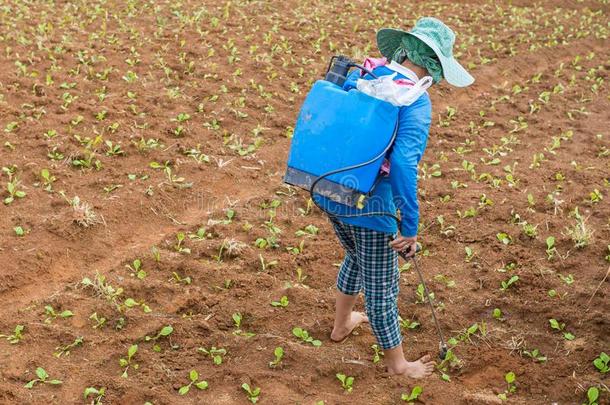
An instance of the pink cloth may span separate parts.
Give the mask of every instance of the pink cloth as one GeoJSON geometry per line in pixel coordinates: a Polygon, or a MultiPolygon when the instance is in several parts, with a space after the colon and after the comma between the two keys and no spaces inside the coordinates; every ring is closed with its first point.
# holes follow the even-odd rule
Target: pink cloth
{"type": "MultiPolygon", "coordinates": [[[[371,70],[375,69],[375,68],[380,66],[384,66],[388,63],[387,58],[384,57],[380,58],[366,58],[364,61],[363,66],[368,69],[371,70]]],[[[363,76],[367,73],[365,71],[361,71],[361,76],[363,76]]]]}

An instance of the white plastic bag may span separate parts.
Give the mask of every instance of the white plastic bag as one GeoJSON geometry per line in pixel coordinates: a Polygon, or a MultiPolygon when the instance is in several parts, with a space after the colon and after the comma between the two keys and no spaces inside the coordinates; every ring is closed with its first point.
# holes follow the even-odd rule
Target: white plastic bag
{"type": "Polygon", "coordinates": [[[432,85],[433,81],[432,76],[425,76],[412,86],[404,85],[394,82],[395,74],[383,76],[377,79],[369,80],[358,79],[356,84],[358,90],[372,97],[389,102],[395,106],[408,106],[414,102],[432,85]]]}

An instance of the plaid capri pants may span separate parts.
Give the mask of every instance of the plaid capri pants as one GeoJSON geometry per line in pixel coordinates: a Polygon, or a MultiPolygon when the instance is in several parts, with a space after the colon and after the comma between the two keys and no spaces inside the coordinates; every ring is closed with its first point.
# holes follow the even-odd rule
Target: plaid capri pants
{"type": "Polygon", "coordinates": [[[330,218],[338,238],[345,251],[345,256],[339,271],[337,279],[337,289],[341,292],[348,295],[357,295],[363,288],[365,297],[365,308],[372,329],[382,349],[391,349],[401,344],[402,338],[398,318],[397,300],[399,289],[398,255],[389,245],[389,234],[341,222],[334,218],[330,218]]]}

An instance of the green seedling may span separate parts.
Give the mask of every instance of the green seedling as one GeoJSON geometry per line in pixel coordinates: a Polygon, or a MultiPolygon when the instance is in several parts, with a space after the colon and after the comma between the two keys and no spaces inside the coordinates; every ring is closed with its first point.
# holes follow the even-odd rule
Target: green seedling
{"type": "Polygon", "coordinates": [[[455,354],[452,349],[449,349],[446,354],[445,359],[440,362],[437,366],[437,368],[441,373],[441,380],[448,382],[451,380],[449,374],[448,375],[449,370],[458,369],[462,367],[462,362],[455,354]]]}
{"type": "Polygon", "coordinates": [[[92,387],[88,387],[84,389],[83,397],[86,402],[90,396],[92,397],[91,404],[92,405],[102,405],[102,400],[105,395],[105,392],[106,388],[104,387],[97,389],[99,388],[92,387]]]}
{"type": "Polygon", "coordinates": [[[303,236],[307,237],[311,237],[317,235],[320,229],[313,225],[308,225],[304,228],[296,231],[295,234],[298,237],[303,237],[303,236]]]}
{"type": "Polygon", "coordinates": [[[48,192],[52,192],[53,191],[52,186],[56,179],[49,171],[47,168],[41,170],[40,175],[44,188],[44,190],[48,192]]]}
{"type": "Polygon", "coordinates": [[[9,335],[0,334],[0,338],[4,338],[11,344],[16,344],[20,342],[23,338],[24,325],[16,325],[16,326],[13,333],[9,335]]]}
{"type": "Polygon", "coordinates": [[[296,270],[297,279],[297,283],[300,285],[304,285],[305,280],[309,277],[308,276],[304,274],[304,273],[301,267],[297,267],[296,270]]]}
{"type": "Polygon", "coordinates": [[[406,402],[410,405],[414,404],[414,401],[417,401],[419,397],[423,391],[423,388],[420,386],[415,386],[411,391],[411,393],[409,394],[404,393],[401,395],[401,399],[406,402]]]}
{"type": "Polygon", "coordinates": [[[222,364],[223,360],[223,356],[227,353],[226,349],[222,348],[211,347],[210,349],[207,349],[203,347],[200,347],[196,350],[200,353],[202,353],[211,357],[213,362],[213,364],[218,365],[222,364]]]}
{"type": "Polygon", "coordinates": [[[207,239],[212,237],[212,233],[208,232],[206,228],[202,227],[201,227],[194,233],[189,233],[189,235],[188,235],[190,239],[199,241],[207,239]]]}
{"type": "Polygon", "coordinates": [[[565,339],[568,340],[574,340],[575,336],[569,332],[565,331],[565,323],[560,323],[555,319],[549,319],[549,322],[552,329],[562,332],[565,339]]]}
{"type": "Polygon", "coordinates": [[[24,230],[23,227],[19,226],[17,226],[13,228],[14,231],[16,236],[23,237],[29,231],[24,230]]]}
{"type": "Polygon", "coordinates": [[[561,274],[559,274],[559,276],[562,281],[568,285],[569,285],[573,284],[574,280],[574,278],[572,274],[567,275],[569,276],[564,276],[561,274]]]}
{"type": "Polygon", "coordinates": [[[508,245],[512,243],[512,238],[509,234],[505,233],[499,233],[495,236],[497,236],[497,239],[505,245],[508,245]]]}
{"type": "Polygon", "coordinates": [[[189,374],[190,383],[186,385],[181,387],[180,386],[179,393],[181,395],[185,395],[189,392],[192,385],[195,385],[195,387],[201,390],[204,390],[208,388],[208,384],[207,381],[203,380],[198,381],[199,377],[199,375],[197,371],[193,370],[191,370],[189,374]]]}
{"type": "MultiPolygon", "coordinates": [[[[167,325],[169,326],[165,326],[154,336],[145,336],[145,341],[156,341],[161,338],[170,336],[173,332],[174,331],[172,325],[167,325]]],[[[160,352],[161,348],[156,344],[152,346],[155,352],[160,352]]]]}
{"type": "Polygon", "coordinates": [[[451,288],[455,287],[456,284],[455,281],[442,274],[438,274],[433,278],[437,281],[444,283],[446,287],[451,288]]]}
{"type": "Polygon", "coordinates": [[[282,296],[279,301],[272,301],[271,304],[272,306],[277,307],[287,307],[289,303],[287,296],[282,296]]]}
{"type": "Polygon", "coordinates": [[[120,367],[125,368],[121,376],[124,378],[128,378],[128,370],[130,367],[136,370],[139,368],[139,364],[132,364],[132,360],[138,350],[138,345],[134,344],[129,347],[127,353],[127,357],[119,359],[119,363],[120,367]]]}
{"type": "Polygon", "coordinates": [[[36,370],[36,374],[38,378],[30,381],[23,387],[30,389],[37,383],[41,383],[53,385],[61,385],[62,381],[61,380],[53,379],[49,379],[49,375],[48,374],[42,367],[38,367],[36,370]]]}
{"type": "Polygon", "coordinates": [[[146,278],[147,274],[142,268],[142,263],[140,259],[135,259],[132,263],[132,265],[126,265],[125,267],[129,269],[132,273],[133,274],[130,275],[138,277],[137,278],[142,280],[142,279],[146,278]]]}
{"type": "Polygon", "coordinates": [[[48,305],[47,305],[43,308],[45,308],[45,313],[48,317],[43,321],[48,324],[49,324],[55,319],[59,317],[59,318],[63,318],[63,319],[72,317],[74,314],[69,310],[65,310],[59,313],[58,313],[54,310],[52,306],[48,305]]]}
{"type": "Polygon", "coordinates": [[[501,310],[499,308],[495,308],[492,312],[492,316],[494,319],[501,320],[503,319],[502,315],[503,315],[501,310]]]}
{"type": "Polygon", "coordinates": [[[381,359],[384,355],[383,351],[381,349],[377,344],[373,344],[371,347],[371,348],[373,351],[373,363],[375,364],[379,363],[381,359]]]}
{"type": "Polygon", "coordinates": [[[516,275],[514,275],[511,277],[506,281],[502,281],[500,290],[502,291],[506,291],[512,285],[516,283],[519,279],[520,278],[516,275]]]}
{"type": "Polygon", "coordinates": [[[268,363],[270,368],[275,368],[279,365],[281,364],[284,355],[284,351],[282,347],[277,347],[274,349],[274,353],[275,359],[268,363]]]}
{"type": "Polygon", "coordinates": [[[596,387],[590,387],[587,391],[587,398],[588,402],[582,405],[598,405],[597,399],[598,401],[599,397],[599,389],[596,387]]]}
{"type": "Polygon", "coordinates": [[[161,260],[160,251],[158,247],[154,246],[152,246],[151,249],[151,254],[155,262],[159,263],[161,260]]]}
{"type": "Polygon", "coordinates": [[[466,256],[465,261],[467,262],[471,262],[474,257],[474,251],[469,247],[465,247],[465,252],[466,256]]]}
{"type": "MultiPolygon", "coordinates": [[[[139,302],[132,298],[128,298],[124,301],[123,306],[126,308],[133,308],[137,306],[141,307],[144,313],[148,313],[152,312],[151,308],[143,301],[139,301],[139,302]]],[[[121,306],[121,311],[123,311],[123,309],[121,306]]]]}
{"type": "Polygon", "coordinates": [[[294,255],[297,255],[303,252],[304,246],[305,241],[303,239],[299,244],[298,246],[288,246],[286,249],[288,252],[294,255]]]}
{"type": "Polygon", "coordinates": [[[516,377],[514,372],[510,372],[505,375],[505,380],[508,385],[507,389],[504,393],[498,394],[498,397],[502,400],[507,400],[508,398],[508,394],[513,394],[516,390],[516,384],[515,386],[516,377]]]}
{"type": "Polygon", "coordinates": [[[401,328],[413,330],[418,328],[420,325],[420,323],[416,321],[412,321],[408,319],[404,319],[400,317],[399,318],[399,324],[401,328]]]}
{"type": "MultiPolygon", "coordinates": [[[[418,284],[416,291],[416,294],[417,298],[416,303],[425,303],[428,298],[427,297],[425,293],[425,289],[423,285],[424,284],[418,284]]],[[[434,300],[435,296],[434,292],[430,292],[429,294],[432,300],[434,300]]]]}
{"type": "Polygon", "coordinates": [[[90,315],[89,319],[91,319],[94,323],[92,327],[92,328],[96,329],[104,327],[107,320],[105,317],[101,316],[101,317],[95,312],[90,315]]]}
{"type": "Polygon", "coordinates": [[[346,375],[341,373],[337,373],[336,375],[337,379],[341,382],[341,385],[344,390],[349,393],[352,392],[353,388],[354,381],[355,381],[354,377],[350,376],[346,376],[346,375]]]}
{"type": "Polygon", "coordinates": [[[83,344],[83,337],[81,336],[76,338],[73,342],[67,345],[59,346],[54,349],[56,350],[53,354],[54,356],[58,358],[64,355],[66,356],[70,354],[71,349],[72,349],[83,344]]]}
{"type": "Polygon", "coordinates": [[[190,276],[185,277],[181,277],[177,272],[172,272],[173,279],[177,282],[180,283],[187,285],[190,285],[192,282],[192,278],[191,280],[190,276]]]}
{"type": "Polygon", "coordinates": [[[292,331],[293,335],[301,339],[304,343],[309,343],[315,347],[320,347],[323,343],[319,340],[315,339],[309,335],[309,333],[305,330],[299,327],[295,327],[292,331]]]}
{"type": "Polygon", "coordinates": [[[277,260],[273,260],[268,262],[266,262],[262,254],[259,254],[259,259],[261,266],[261,270],[262,272],[266,272],[267,270],[268,269],[277,265],[278,263],[278,261],[277,260]]]}
{"type": "Polygon", "coordinates": [[[610,372],[610,356],[605,353],[606,352],[601,352],[598,358],[594,358],[593,362],[594,365],[600,373],[604,374],[608,373],[609,370],[610,372]]]}
{"type": "Polygon", "coordinates": [[[241,331],[242,315],[238,312],[232,314],[232,318],[234,322],[234,325],[236,329],[232,334],[247,337],[251,337],[255,335],[255,333],[249,332],[241,331]]]}
{"type": "Polygon", "coordinates": [[[17,176],[7,183],[6,188],[7,193],[8,192],[9,196],[3,199],[4,205],[8,205],[15,201],[15,199],[21,199],[26,196],[26,192],[19,189],[20,182],[18,181],[17,176]]]}
{"type": "Polygon", "coordinates": [[[259,399],[259,398],[261,391],[260,387],[256,387],[255,389],[251,389],[250,385],[247,383],[243,383],[241,387],[247,394],[248,399],[251,403],[255,404],[259,399]]]}
{"type": "Polygon", "coordinates": [[[555,246],[555,239],[553,236],[549,236],[546,240],[547,249],[546,250],[547,256],[547,260],[551,260],[558,252],[555,246]]]}
{"type": "Polygon", "coordinates": [[[538,349],[535,349],[531,351],[524,350],[523,353],[524,354],[538,362],[543,362],[547,361],[547,357],[543,355],[542,354],[538,349]]]}
{"type": "Polygon", "coordinates": [[[176,235],[176,239],[177,243],[174,246],[174,248],[177,252],[186,254],[190,254],[191,252],[190,248],[184,247],[183,248],[183,243],[185,239],[185,233],[183,232],[178,232],[176,235]]]}

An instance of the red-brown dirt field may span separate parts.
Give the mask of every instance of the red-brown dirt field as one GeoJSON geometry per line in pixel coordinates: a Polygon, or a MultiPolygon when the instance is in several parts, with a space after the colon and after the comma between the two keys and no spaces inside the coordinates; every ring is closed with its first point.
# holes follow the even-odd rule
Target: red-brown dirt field
{"type": "MultiPolygon", "coordinates": [[[[413,404],[588,404],[587,393],[598,392],[597,404],[610,404],[609,379],[592,361],[610,350],[610,94],[607,80],[610,63],[608,1],[340,1],[178,1],[0,1],[0,235],[0,404],[248,404],[250,395],[241,386],[247,382],[259,404],[399,404],[418,385],[422,391],[413,404]],[[457,32],[456,55],[477,80],[464,90],[443,83],[430,89],[434,117],[419,174],[420,232],[423,249],[417,260],[434,295],[439,321],[451,343],[454,362],[440,364],[433,375],[420,381],[386,376],[382,360],[374,363],[375,338],[367,324],[341,343],[332,343],[335,279],[343,254],[326,217],[309,203],[309,193],[282,183],[291,136],[301,103],[314,81],[321,78],[332,55],[376,56],[375,31],[382,27],[410,28],[420,16],[437,16],[457,32]],[[298,326],[322,343],[319,348],[292,335],[298,326]],[[183,393],[192,369],[207,383],[183,393]],[[351,392],[343,388],[337,374],[355,377],[351,392]],[[269,365],[278,346],[285,354],[275,367],[269,365]],[[220,365],[202,350],[219,349],[220,365]],[[26,387],[44,369],[49,377],[26,387]],[[285,295],[288,306],[271,305],[285,295]],[[130,346],[137,345],[137,352],[127,361],[130,346]],[[510,384],[504,379],[511,371],[516,379],[510,384]]],[[[401,261],[399,308],[403,321],[404,350],[409,359],[438,354],[438,339],[427,304],[417,295],[418,278],[411,265],[401,261]]]]}

